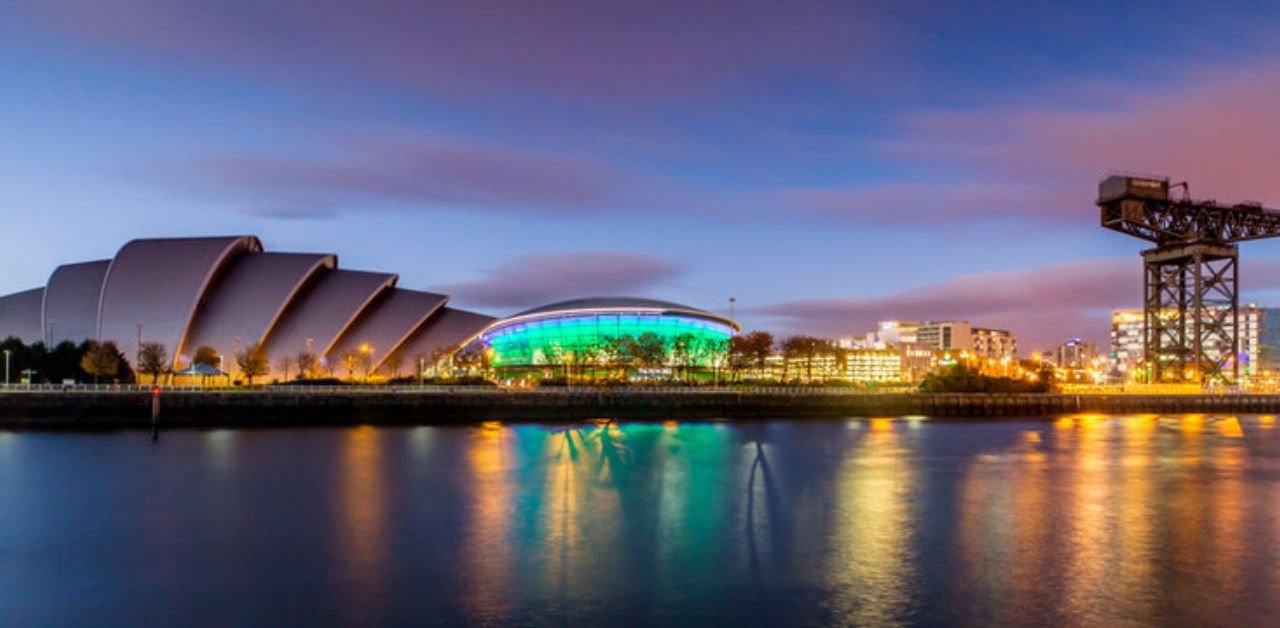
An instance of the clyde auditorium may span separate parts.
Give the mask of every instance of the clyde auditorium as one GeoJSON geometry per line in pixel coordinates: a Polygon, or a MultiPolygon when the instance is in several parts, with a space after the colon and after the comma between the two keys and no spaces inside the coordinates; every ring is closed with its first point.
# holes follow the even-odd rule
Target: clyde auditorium
{"type": "Polygon", "coordinates": [[[87,339],[113,340],[130,362],[137,353],[139,341],[163,343],[174,368],[186,367],[197,347],[212,346],[230,367],[233,355],[258,342],[271,358],[273,375],[277,358],[307,352],[330,364],[339,364],[342,355],[360,348],[373,352],[373,373],[389,364],[417,365],[419,359],[435,360],[473,339],[496,319],[447,306],[448,296],[397,287],[397,274],[339,268],[336,254],[267,252],[255,236],[197,238],[139,239],[126,243],[113,258],[58,266],[43,287],[0,297],[0,337],[14,336],[29,344],[40,340],[51,346],[67,339],[77,343],[87,339]]]}

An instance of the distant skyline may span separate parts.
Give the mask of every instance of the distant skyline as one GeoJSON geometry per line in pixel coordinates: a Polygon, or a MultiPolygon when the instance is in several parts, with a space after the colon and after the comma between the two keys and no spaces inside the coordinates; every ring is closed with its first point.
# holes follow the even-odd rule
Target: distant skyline
{"type": "MultiPolygon", "coordinates": [[[[961,319],[1018,332],[1024,354],[1078,336],[1105,344],[1109,308],[1139,306],[1141,242],[1100,229],[1093,199],[1098,181],[1112,171],[1149,172],[1189,181],[1193,196],[1280,204],[1280,7],[1248,3],[1027,3],[593,2],[377,1],[356,5],[328,0],[74,2],[19,0],[0,5],[0,251],[0,295],[42,285],[57,264],[109,257],[131,237],[255,234],[272,250],[333,251],[347,269],[397,268],[403,287],[448,292],[458,306],[498,315],[569,297],[630,294],[663,298],[726,313],[731,294],[743,327],[836,336],[868,332],[879,319],[961,319]]],[[[1280,241],[1243,244],[1242,302],[1280,303],[1280,241]]]]}

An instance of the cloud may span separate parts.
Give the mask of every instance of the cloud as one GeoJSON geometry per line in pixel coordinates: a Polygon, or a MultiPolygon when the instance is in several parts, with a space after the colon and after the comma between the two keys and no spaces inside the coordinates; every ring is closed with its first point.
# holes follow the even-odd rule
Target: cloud
{"type": "Polygon", "coordinates": [[[681,274],[683,268],[676,263],[648,255],[612,252],[583,252],[577,253],[533,254],[519,257],[487,270],[483,278],[470,282],[441,286],[438,290],[470,304],[492,307],[521,308],[531,307],[563,299],[583,297],[640,294],[681,274]]]}
{"type": "MultiPolygon", "coordinates": [[[[1141,302],[1141,260],[1136,256],[1129,258],[1107,258],[1066,262],[1030,269],[973,274],[888,295],[879,296],[789,301],[762,307],[751,312],[777,321],[785,332],[834,336],[857,335],[873,330],[877,320],[967,320],[978,326],[1012,329],[1019,336],[1021,347],[1027,351],[1049,349],[1067,338],[1079,336],[1107,345],[1110,308],[1138,307],[1141,302]]],[[[1280,260],[1246,260],[1242,262],[1242,291],[1280,287],[1280,260]]]]}
{"type": "MultiPolygon", "coordinates": [[[[362,138],[341,143],[334,156],[225,155],[200,158],[169,169],[171,177],[185,190],[193,184],[213,188],[216,194],[251,197],[253,202],[242,205],[240,210],[256,215],[280,218],[321,218],[337,215],[343,207],[376,207],[472,208],[503,212],[529,212],[559,214],[575,214],[608,209],[621,202],[621,193],[638,185],[639,177],[615,171],[601,164],[553,153],[511,148],[475,142],[429,138],[391,140],[362,138]]],[[[155,173],[146,168],[146,176],[154,181],[155,173]]]]}
{"type": "Polygon", "coordinates": [[[1280,178],[1274,175],[1280,158],[1280,66],[1270,54],[1260,63],[1186,69],[1180,82],[1155,85],[1140,80],[1091,84],[1064,83],[1044,89],[1038,104],[915,111],[899,117],[899,128],[888,138],[864,147],[901,167],[902,181],[820,187],[785,187],[772,191],[772,202],[810,219],[853,220],[866,224],[890,226],[1003,220],[1095,229],[1091,216],[1098,182],[1112,172],[1156,173],[1190,182],[1194,197],[1261,201],[1280,208],[1280,178]],[[1079,97],[1083,91],[1091,95],[1086,103],[1079,97]]]}
{"type": "MultiPolygon", "coordinates": [[[[1048,218],[1078,215],[1093,205],[1097,182],[1112,172],[1157,173],[1189,181],[1194,197],[1221,197],[1225,200],[1259,199],[1280,206],[1280,178],[1275,177],[1275,166],[1280,160],[1280,66],[1270,54],[1260,63],[1186,70],[1182,82],[1155,86],[1115,81],[1096,90],[1103,102],[1090,106],[1060,107],[1052,104],[965,110],[936,110],[907,115],[904,134],[879,146],[885,154],[900,160],[965,173],[969,180],[986,187],[1034,188],[1042,191],[1038,206],[1048,218]]],[[[1066,101],[1077,85],[1063,85],[1046,90],[1046,103],[1066,101]]],[[[1024,211],[1025,206],[1009,205],[1009,213],[1024,211]]]]}
{"type": "Polygon", "coordinates": [[[490,0],[375,0],[361,3],[356,11],[344,0],[264,0],[205,3],[188,0],[121,0],[107,4],[59,0],[28,2],[25,11],[40,22],[80,40],[207,61],[250,72],[324,80],[342,76],[379,79],[432,93],[475,96],[525,89],[568,99],[613,103],[681,99],[737,84],[749,75],[866,70],[877,68],[869,53],[889,45],[865,11],[855,6],[802,1],[789,3],[738,0],[622,2],[551,0],[531,3],[490,0]]]}
{"type": "MultiPolygon", "coordinates": [[[[778,202],[796,210],[792,214],[825,221],[853,221],[865,225],[918,227],[922,224],[973,222],[1007,219],[1014,209],[1022,209],[1021,216],[1037,218],[1036,210],[1057,204],[1058,200],[1051,191],[1032,186],[988,183],[943,183],[923,182],[908,184],[892,184],[855,187],[798,188],[778,192],[778,202]]],[[[1063,214],[1049,214],[1058,218],[1063,214]]]]}

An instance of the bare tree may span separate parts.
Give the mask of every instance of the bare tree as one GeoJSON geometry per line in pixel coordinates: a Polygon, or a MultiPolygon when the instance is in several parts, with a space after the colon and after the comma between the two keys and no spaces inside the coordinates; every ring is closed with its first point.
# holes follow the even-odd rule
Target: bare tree
{"type": "Polygon", "coordinates": [[[306,378],[315,377],[317,366],[317,359],[315,354],[305,350],[298,353],[295,359],[295,363],[298,369],[299,374],[299,378],[306,378]]]}
{"type": "Polygon", "coordinates": [[[641,368],[655,369],[664,365],[667,358],[666,342],[661,336],[652,332],[645,332],[635,339],[634,352],[635,360],[641,368]]]}
{"type": "Polygon", "coordinates": [[[168,371],[167,352],[163,343],[146,342],[140,345],[138,371],[144,374],[151,375],[153,384],[159,384],[159,377],[168,371]]]}
{"type": "Polygon", "coordinates": [[[348,379],[352,379],[356,371],[360,364],[360,355],[354,351],[348,351],[342,355],[341,360],[342,367],[346,371],[348,379]]]}
{"type": "Polygon", "coordinates": [[[292,369],[295,363],[293,357],[285,356],[279,359],[276,366],[277,370],[281,372],[284,380],[288,380],[292,369]]]}
{"type": "Polygon", "coordinates": [[[237,365],[246,378],[248,384],[252,387],[254,378],[268,374],[270,365],[267,354],[260,344],[255,342],[251,344],[235,356],[237,365]]]}

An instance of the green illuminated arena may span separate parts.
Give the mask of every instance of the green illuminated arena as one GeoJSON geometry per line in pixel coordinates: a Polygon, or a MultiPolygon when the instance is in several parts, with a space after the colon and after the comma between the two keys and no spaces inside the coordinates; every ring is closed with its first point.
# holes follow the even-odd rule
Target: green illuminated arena
{"type": "Polygon", "coordinates": [[[494,325],[482,337],[491,350],[491,365],[501,369],[525,367],[543,368],[561,365],[613,367],[629,370],[644,368],[657,371],[674,367],[680,369],[712,369],[721,365],[727,352],[729,338],[738,331],[738,326],[730,319],[713,313],[673,303],[637,298],[592,298],[555,303],[517,314],[494,325]]]}

